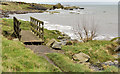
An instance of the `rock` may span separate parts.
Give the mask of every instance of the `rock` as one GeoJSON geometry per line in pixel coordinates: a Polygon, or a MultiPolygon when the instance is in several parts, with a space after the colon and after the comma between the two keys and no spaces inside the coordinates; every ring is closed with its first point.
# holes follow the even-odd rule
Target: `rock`
{"type": "Polygon", "coordinates": [[[67,41],[61,41],[61,43],[63,46],[66,45],[67,41]]]}
{"type": "Polygon", "coordinates": [[[81,9],[85,9],[83,8],[78,8],[81,9]]]}
{"type": "Polygon", "coordinates": [[[63,39],[65,37],[63,36],[58,36],[58,39],[63,39]]]}
{"type": "Polygon", "coordinates": [[[54,39],[51,40],[45,45],[51,47],[52,46],[55,41],[56,43],[56,40],[54,39]]]}
{"type": "Polygon", "coordinates": [[[64,6],[59,3],[55,5],[54,4],[53,9],[58,9],[62,8],[63,10],[64,6]]]}
{"type": "Polygon", "coordinates": [[[88,62],[90,58],[91,57],[87,55],[81,52],[81,53],[73,55],[73,59],[78,60],[81,62],[88,62]]]}
{"type": "Polygon", "coordinates": [[[118,59],[119,56],[118,55],[114,55],[112,56],[116,59],[118,59]]]}
{"type": "Polygon", "coordinates": [[[72,45],[73,43],[71,41],[67,41],[66,45],[72,45]]]}
{"type": "Polygon", "coordinates": [[[65,37],[63,36],[58,36],[58,39],[63,39],[65,37]]]}
{"type": "Polygon", "coordinates": [[[13,39],[13,41],[20,41],[18,40],[20,39],[17,38],[13,39]]]}
{"type": "Polygon", "coordinates": [[[92,65],[88,62],[83,63],[84,65],[88,66],[92,65]]]}
{"type": "Polygon", "coordinates": [[[58,36],[58,39],[67,39],[65,40],[70,39],[72,39],[68,36],[58,36]]]}
{"type": "Polygon", "coordinates": [[[115,50],[113,51],[118,52],[120,51],[120,45],[118,46],[117,46],[115,50]]]}
{"type": "Polygon", "coordinates": [[[63,33],[61,34],[64,36],[69,36],[67,34],[63,33]]]}
{"type": "Polygon", "coordinates": [[[61,49],[62,47],[61,48],[62,43],[60,42],[55,41],[52,46],[52,48],[57,49],[61,49]]]}
{"type": "Polygon", "coordinates": [[[118,60],[115,60],[114,63],[116,65],[118,65],[118,60]]]}
{"type": "Polygon", "coordinates": [[[108,66],[114,65],[114,62],[110,61],[104,62],[105,65],[110,65],[108,66]]]}

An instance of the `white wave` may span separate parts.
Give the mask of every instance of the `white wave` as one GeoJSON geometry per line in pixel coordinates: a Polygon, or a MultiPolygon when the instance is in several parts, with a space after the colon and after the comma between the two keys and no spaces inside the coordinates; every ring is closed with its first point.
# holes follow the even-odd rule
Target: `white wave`
{"type": "MultiPolygon", "coordinates": [[[[75,34],[72,29],[74,29],[70,26],[65,26],[57,24],[50,24],[50,23],[46,21],[48,23],[45,23],[44,27],[49,30],[59,30],[59,31],[64,33],[71,37],[71,39],[76,39],[80,41],[81,41],[75,34]]],[[[112,36],[102,35],[100,35],[96,37],[92,40],[110,40],[115,37],[112,36]]],[[[45,22],[45,21],[44,20],[44,22],[45,22]]]]}

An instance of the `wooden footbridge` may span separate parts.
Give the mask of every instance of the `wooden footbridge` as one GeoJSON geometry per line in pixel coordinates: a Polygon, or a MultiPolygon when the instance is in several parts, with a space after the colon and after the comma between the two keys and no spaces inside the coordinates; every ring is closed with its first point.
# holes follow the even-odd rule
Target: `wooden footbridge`
{"type": "Polygon", "coordinates": [[[31,27],[30,25],[31,29],[32,30],[21,30],[20,28],[20,24],[21,24],[17,19],[15,16],[13,20],[14,22],[14,33],[16,38],[17,38],[24,43],[30,42],[33,43],[35,42],[42,43],[44,42],[44,23],[43,22],[32,17],[30,17],[30,23],[31,27]]]}

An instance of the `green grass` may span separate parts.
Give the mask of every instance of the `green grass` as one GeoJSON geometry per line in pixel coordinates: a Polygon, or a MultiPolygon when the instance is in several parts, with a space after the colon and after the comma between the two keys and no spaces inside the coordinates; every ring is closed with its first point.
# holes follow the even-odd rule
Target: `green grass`
{"type": "MultiPolygon", "coordinates": [[[[31,6],[32,8],[31,3],[21,3],[21,4],[13,2],[3,2],[9,5],[2,5],[1,3],[0,7],[3,7],[0,9],[4,10],[15,11],[33,11],[38,9],[31,10],[33,9],[29,9],[31,6]]],[[[43,4],[35,4],[34,2],[34,5],[39,5],[48,9],[52,8],[53,5],[43,4]]]]}
{"type": "Polygon", "coordinates": [[[46,60],[42,57],[38,56],[35,54],[29,49],[25,48],[23,44],[21,42],[17,41],[12,41],[7,39],[3,37],[2,40],[2,60],[3,72],[60,72],[60,70],[54,66],[47,62],[49,61],[46,60]]]}
{"type": "Polygon", "coordinates": [[[58,38],[58,36],[62,36],[61,32],[60,32],[56,30],[50,30],[44,29],[44,36],[46,40],[46,42],[47,42],[52,39],[57,39],[55,40],[60,41],[56,38],[58,38]]]}
{"type": "MultiPolygon", "coordinates": [[[[8,38],[11,34],[12,36],[13,30],[13,19],[1,19],[2,21],[2,34],[5,30],[6,31],[10,34],[7,35],[8,38]]],[[[44,29],[44,36],[47,43],[49,40],[54,38],[54,39],[58,40],[57,37],[60,36],[61,36],[61,32],[60,32],[56,30],[50,30],[44,29]]],[[[29,21],[24,21],[20,20],[21,23],[20,28],[23,30],[30,30],[30,25],[29,21]]],[[[3,35],[5,35],[4,33],[3,35]]]]}
{"type": "Polygon", "coordinates": [[[106,46],[113,44],[113,45],[116,43],[108,41],[104,41],[94,40],[96,41],[91,41],[84,43],[75,43],[74,45],[68,46],[64,46],[63,45],[62,50],[64,50],[66,55],[70,57],[72,60],[72,55],[82,52],[90,56],[91,57],[90,62],[92,63],[96,63],[97,61],[104,62],[110,60],[114,60],[114,58],[111,53],[110,55],[107,51],[108,50],[112,51],[111,50],[113,49],[107,49],[106,46]]]}
{"type": "Polygon", "coordinates": [[[29,10],[31,10],[27,8],[31,6],[27,4],[20,4],[13,2],[5,2],[9,5],[1,5],[0,6],[2,6],[2,9],[5,10],[15,11],[20,10],[27,10],[25,11],[29,10]]]}
{"type": "Polygon", "coordinates": [[[61,70],[65,72],[90,72],[90,68],[89,70],[88,67],[82,64],[79,64],[75,63],[77,64],[73,63],[74,62],[70,59],[68,58],[70,57],[68,57],[63,54],[57,53],[50,53],[52,54],[47,54],[48,57],[59,67],[60,67],[61,70]]]}
{"type": "MultiPolygon", "coordinates": [[[[9,29],[9,32],[10,30],[13,30],[13,19],[2,19],[2,27],[4,27],[4,28],[2,28],[2,30],[8,30],[9,29]],[[7,28],[9,28],[7,29],[7,28]]],[[[19,20],[21,22],[20,27],[22,30],[29,30],[30,29],[30,24],[29,21],[22,21],[22,20],[19,20]]]]}
{"type": "Polygon", "coordinates": [[[106,68],[103,72],[118,72],[118,68],[114,66],[110,66],[106,68]]]}
{"type": "Polygon", "coordinates": [[[40,5],[49,9],[53,7],[55,5],[45,4],[40,4],[40,5]]]}
{"type": "MultiPolygon", "coordinates": [[[[14,26],[13,23],[13,19],[1,19],[2,23],[2,32],[3,36],[10,38],[11,38],[12,35],[14,31],[13,26],[14,26]]],[[[19,20],[21,22],[20,27],[22,30],[30,30],[30,25],[29,21],[25,21],[19,20]]]]}

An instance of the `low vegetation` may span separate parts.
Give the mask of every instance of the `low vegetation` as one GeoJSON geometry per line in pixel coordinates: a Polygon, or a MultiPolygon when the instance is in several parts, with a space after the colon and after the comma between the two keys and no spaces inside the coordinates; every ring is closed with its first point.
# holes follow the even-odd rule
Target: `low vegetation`
{"type": "Polygon", "coordinates": [[[35,54],[29,49],[25,48],[25,47],[21,42],[17,41],[15,41],[9,40],[3,37],[2,40],[2,60],[3,72],[60,72],[60,70],[54,66],[47,62],[47,60],[46,60],[42,57],[40,57],[35,54]]]}
{"type": "Polygon", "coordinates": [[[106,68],[103,72],[118,72],[118,68],[114,66],[110,66],[106,68]]]}
{"type": "MultiPolygon", "coordinates": [[[[2,21],[2,32],[3,36],[7,37],[9,39],[13,39],[12,35],[13,33],[13,19],[1,19],[2,21]]],[[[20,20],[21,23],[20,28],[23,30],[29,30],[30,29],[30,25],[28,21],[24,21],[20,20]]]]}
{"type": "Polygon", "coordinates": [[[89,72],[92,70],[88,69],[89,68],[84,65],[80,64],[75,63],[77,64],[73,63],[74,62],[70,59],[68,58],[70,57],[68,57],[63,54],[55,53],[50,53],[52,54],[48,54],[48,57],[58,66],[59,66],[62,71],[67,72],[89,72]]]}
{"type": "Polygon", "coordinates": [[[72,60],[72,56],[75,54],[82,52],[90,56],[91,57],[90,62],[94,64],[99,61],[100,62],[104,62],[110,60],[114,60],[115,58],[111,55],[115,53],[112,53],[117,45],[117,43],[108,41],[104,41],[100,40],[102,41],[94,40],[94,41],[90,41],[85,43],[78,42],[80,43],[75,43],[72,45],[63,46],[62,49],[63,50],[64,50],[66,55],[70,57],[72,60]]]}
{"type": "Polygon", "coordinates": [[[42,4],[31,3],[17,2],[3,2],[0,6],[2,6],[2,8],[0,10],[11,11],[32,11],[35,10],[33,11],[38,10],[46,10],[52,7],[54,5],[42,4]]]}

